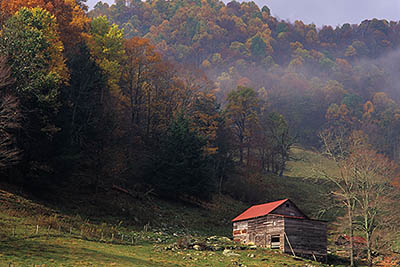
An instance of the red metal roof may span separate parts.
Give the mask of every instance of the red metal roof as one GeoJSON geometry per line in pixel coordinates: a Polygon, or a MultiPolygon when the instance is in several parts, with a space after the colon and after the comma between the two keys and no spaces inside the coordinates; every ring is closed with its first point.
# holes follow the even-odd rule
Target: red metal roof
{"type": "Polygon", "coordinates": [[[238,216],[232,220],[233,222],[263,216],[267,215],[280,206],[287,201],[289,200],[287,199],[283,199],[285,200],[281,200],[273,202],[257,205],[251,207],[238,216]]]}

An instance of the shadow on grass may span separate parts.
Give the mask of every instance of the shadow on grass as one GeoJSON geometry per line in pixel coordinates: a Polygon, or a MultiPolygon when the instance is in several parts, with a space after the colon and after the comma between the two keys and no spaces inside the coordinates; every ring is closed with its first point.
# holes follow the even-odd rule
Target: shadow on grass
{"type": "MultiPolygon", "coordinates": [[[[79,244],[73,240],[46,240],[25,239],[2,242],[0,244],[0,262],[15,264],[18,266],[26,266],[34,264],[49,264],[50,267],[53,264],[59,266],[60,264],[68,266],[84,265],[97,266],[107,265],[108,266],[112,263],[116,263],[120,266],[161,266],[161,264],[151,260],[145,260],[138,257],[135,252],[135,247],[132,246],[132,252],[128,251],[127,247],[121,246],[122,253],[119,250],[118,245],[108,247],[104,244],[92,242],[85,244],[79,244]],[[117,255],[123,253],[128,255],[117,255]]],[[[168,266],[168,264],[163,263],[162,266],[168,266]]]]}

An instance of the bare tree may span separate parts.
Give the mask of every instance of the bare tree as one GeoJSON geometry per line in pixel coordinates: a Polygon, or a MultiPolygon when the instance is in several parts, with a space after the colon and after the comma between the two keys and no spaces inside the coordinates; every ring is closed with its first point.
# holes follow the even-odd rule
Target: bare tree
{"type": "Polygon", "coordinates": [[[324,154],[335,163],[337,172],[328,172],[324,166],[317,166],[313,170],[317,178],[326,180],[334,185],[336,189],[335,191],[331,192],[334,196],[336,200],[340,202],[345,207],[347,214],[348,223],[347,227],[349,232],[350,242],[350,266],[354,266],[354,213],[356,205],[355,191],[356,182],[351,174],[350,170],[346,164],[346,158],[348,154],[348,137],[346,137],[339,132],[325,131],[319,134],[324,146],[324,154]]]}
{"type": "Polygon", "coordinates": [[[387,230],[387,226],[395,222],[389,218],[393,219],[390,215],[393,208],[391,199],[393,194],[391,182],[395,176],[397,168],[396,164],[385,156],[376,152],[367,145],[356,146],[351,148],[351,153],[346,160],[346,164],[356,182],[356,186],[354,189],[357,205],[356,210],[356,225],[360,231],[364,233],[367,243],[368,266],[372,266],[372,238],[376,231],[383,229],[387,230]]]}
{"type": "Polygon", "coordinates": [[[350,238],[350,257],[351,265],[354,266],[354,256],[353,233],[355,229],[363,233],[367,241],[367,247],[368,265],[372,267],[372,254],[373,242],[372,238],[381,228],[387,231],[388,227],[396,221],[395,216],[392,216],[394,206],[389,203],[393,203],[393,189],[391,182],[396,174],[397,168],[396,164],[383,155],[378,153],[371,148],[366,135],[359,131],[355,131],[348,136],[342,135],[338,132],[334,133],[326,131],[320,135],[325,148],[325,154],[335,162],[338,170],[337,174],[329,173],[323,168],[319,168],[316,173],[321,177],[329,181],[335,185],[337,190],[331,193],[343,204],[347,211],[348,226],[350,238]]]}

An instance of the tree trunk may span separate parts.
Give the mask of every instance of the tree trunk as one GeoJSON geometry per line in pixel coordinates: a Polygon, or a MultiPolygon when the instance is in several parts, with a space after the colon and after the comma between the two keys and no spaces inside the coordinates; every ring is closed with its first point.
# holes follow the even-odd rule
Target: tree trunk
{"type": "Polygon", "coordinates": [[[261,152],[261,168],[264,173],[265,171],[265,149],[263,148],[261,152]]]}
{"type": "Polygon", "coordinates": [[[349,222],[348,220],[349,226],[350,246],[350,266],[354,266],[354,252],[353,227],[353,216],[351,206],[352,208],[351,203],[348,203],[348,212],[349,222]]]}
{"type": "Polygon", "coordinates": [[[244,137],[242,136],[239,137],[240,142],[239,147],[240,159],[240,163],[243,164],[243,141],[244,137]]]}
{"type": "Polygon", "coordinates": [[[250,147],[248,144],[247,151],[247,164],[246,162],[248,168],[250,165],[250,147]]]}
{"type": "Polygon", "coordinates": [[[281,158],[280,171],[279,176],[283,176],[284,170],[285,170],[286,162],[286,154],[282,148],[281,154],[281,158]]]}
{"type": "Polygon", "coordinates": [[[372,253],[371,244],[370,235],[367,231],[366,237],[367,241],[367,253],[368,263],[368,267],[372,267],[373,266],[372,263],[372,253]]]}

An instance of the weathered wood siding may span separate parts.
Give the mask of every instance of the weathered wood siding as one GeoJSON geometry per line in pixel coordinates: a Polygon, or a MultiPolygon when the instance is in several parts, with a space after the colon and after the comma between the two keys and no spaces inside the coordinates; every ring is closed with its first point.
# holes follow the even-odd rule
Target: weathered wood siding
{"type": "Polygon", "coordinates": [[[245,221],[234,222],[233,225],[233,235],[234,241],[242,243],[248,243],[248,230],[247,232],[248,226],[248,221],[247,220],[245,221]]]}
{"type": "Polygon", "coordinates": [[[302,212],[289,199],[267,215],[233,223],[233,236],[235,241],[247,244],[252,243],[256,244],[257,246],[271,248],[272,242],[274,247],[280,251],[298,256],[305,257],[322,261],[326,261],[327,253],[327,222],[308,219],[306,215],[302,212]]]}
{"type": "MultiPolygon", "coordinates": [[[[327,222],[312,220],[291,218],[285,217],[284,220],[284,230],[294,251],[296,255],[301,256],[307,255],[318,258],[324,260],[327,254],[327,222]]],[[[288,253],[292,253],[290,247],[288,243],[285,238],[284,252],[288,253]]]]}
{"type": "Polygon", "coordinates": [[[290,201],[288,201],[286,202],[270,213],[270,214],[274,214],[290,216],[301,217],[307,217],[290,201]]]}
{"type": "Polygon", "coordinates": [[[261,247],[266,247],[270,248],[271,242],[271,236],[279,235],[281,242],[281,251],[284,245],[282,241],[284,236],[284,222],[283,217],[269,215],[261,217],[257,218],[248,221],[249,242],[252,242],[261,247]]]}
{"type": "Polygon", "coordinates": [[[244,221],[236,222],[233,223],[233,235],[234,241],[245,243],[253,243],[261,247],[266,247],[270,248],[271,244],[271,236],[280,236],[281,246],[280,248],[283,252],[284,246],[284,218],[281,216],[277,216],[269,215],[244,221]]]}

